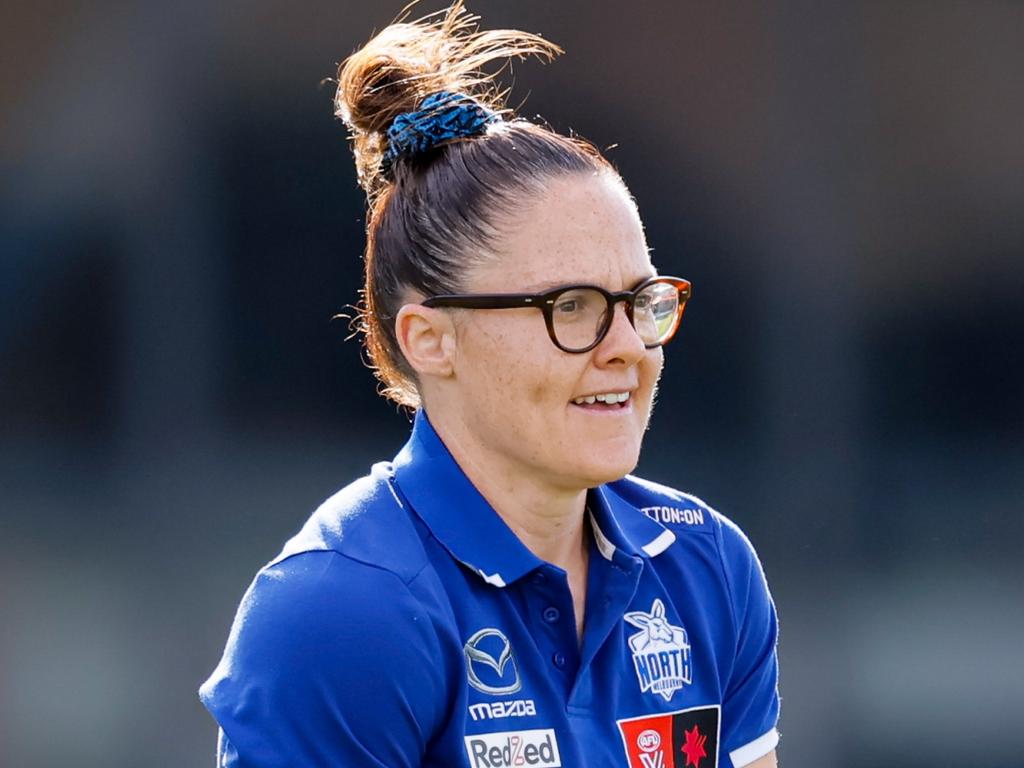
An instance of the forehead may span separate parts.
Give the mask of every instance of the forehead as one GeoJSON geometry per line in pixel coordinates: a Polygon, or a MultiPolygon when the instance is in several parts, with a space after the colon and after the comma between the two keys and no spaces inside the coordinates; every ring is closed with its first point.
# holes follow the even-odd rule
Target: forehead
{"type": "Polygon", "coordinates": [[[654,273],[636,207],[622,183],[610,173],[591,176],[571,176],[551,180],[540,195],[522,202],[515,213],[500,227],[503,234],[498,244],[498,258],[485,263],[470,276],[475,291],[517,291],[537,292],[560,285],[575,283],[596,284],[611,290],[621,290],[654,273]]]}

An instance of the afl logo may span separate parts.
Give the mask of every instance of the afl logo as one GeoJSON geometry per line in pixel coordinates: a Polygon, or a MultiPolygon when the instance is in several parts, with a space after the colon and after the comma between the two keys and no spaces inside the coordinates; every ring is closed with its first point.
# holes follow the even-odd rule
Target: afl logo
{"type": "Polygon", "coordinates": [[[661,737],[659,733],[652,729],[647,729],[640,733],[637,738],[637,746],[644,752],[649,753],[658,749],[661,745],[661,737]]]}
{"type": "Polygon", "coordinates": [[[476,690],[493,695],[505,695],[517,692],[521,689],[521,681],[510,643],[503,633],[494,628],[485,628],[474,633],[464,645],[468,682],[476,690]]]}

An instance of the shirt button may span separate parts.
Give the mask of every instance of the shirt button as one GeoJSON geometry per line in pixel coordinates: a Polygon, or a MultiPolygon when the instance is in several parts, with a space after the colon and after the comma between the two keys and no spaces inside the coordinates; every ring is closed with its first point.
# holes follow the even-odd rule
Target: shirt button
{"type": "Polygon", "coordinates": [[[549,606],[543,610],[542,615],[545,622],[552,623],[557,622],[560,617],[560,613],[559,609],[553,606],[549,606]]]}
{"type": "Polygon", "coordinates": [[[560,669],[564,668],[566,661],[564,654],[557,652],[552,655],[552,661],[555,666],[560,669]]]}
{"type": "Polygon", "coordinates": [[[532,580],[534,584],[539,585],[546,583],[546,575],[541,571],[537,571],[533,576],[532,580]]]}

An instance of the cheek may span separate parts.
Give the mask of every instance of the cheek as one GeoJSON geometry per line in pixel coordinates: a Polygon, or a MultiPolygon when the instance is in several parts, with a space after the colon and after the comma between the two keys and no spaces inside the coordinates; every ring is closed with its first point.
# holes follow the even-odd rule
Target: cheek
{"type": "Polygon", "coordinates": [[[564,360],[558,358],[559,353],[553,346],[551,350],[544,349],[540,351],[534,350],[532,354],[518,361],[521,375],[529,379],[530,402],[539,404],[556,400],[561,400],[567,384],[572,378],[575,369],[571,369],[564,360]]]}
{"type": "MultiPolygon", "coordinates": [[[[515,318],[488,317],[476,325],[477,335],[472,353],[480,368],[478,377],[482,385],[490,390],[486,395],[490,399],[500,398],[524,406],[542,406],[568,402],[575,381],[581,374],[580,366],[586,356],[567,356],[551,344],[540,315],[515,318]]],[[[527,421],[530,413],[517,413],[516,418],[527,421]]]]}
{"type": "Polygon", "coordinates": [[[652,387],[657,383],[663,370],[664,356],[663,348],[659,347],[649,351],[645,359],[642,374],[650,383],[652,387]]]}
{"type": "Polygon", "coordinates": [[[649,414],[657,389],[657,385],[663,369],[663,352],[661,348],[651,350],[640,369],[641,384],[645,392],[644,410],[647,413],[639,414],[645,419],[649,414]]]}

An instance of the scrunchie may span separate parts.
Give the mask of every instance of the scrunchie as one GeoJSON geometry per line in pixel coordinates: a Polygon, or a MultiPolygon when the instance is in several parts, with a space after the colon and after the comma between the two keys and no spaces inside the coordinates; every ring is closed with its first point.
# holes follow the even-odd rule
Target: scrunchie
{"type": "Polygon", "coordinates": [[[395,160],[402,156],[413,157],[426,152],[441,142],[452,139],[474,136],[484,133],[489,124],[500,121],[500,116],[464,94],[442,91],[427,97],[421,104],[419,110],[398,115],[387,130],[387,147],[383,159],[383,171],[388,174],[395,160]]]}

